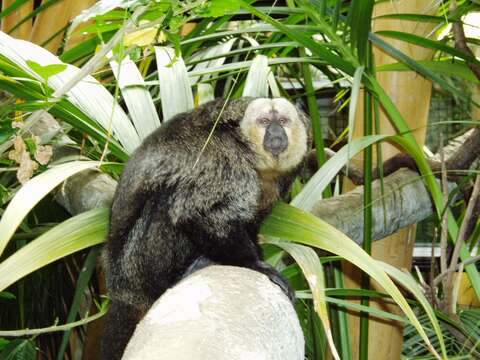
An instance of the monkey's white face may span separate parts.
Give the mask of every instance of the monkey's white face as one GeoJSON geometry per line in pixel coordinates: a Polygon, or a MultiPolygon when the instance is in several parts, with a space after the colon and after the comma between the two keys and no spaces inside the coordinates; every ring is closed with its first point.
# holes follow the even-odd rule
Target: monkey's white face
{"type": "Polygon", "coordinates": [[[269,98],[259,98],[252,101],[248,106],[240,125],[242,133],[250,142],[253,149],[257,155],[257,170],[277,173],[284,173],[294,169],[303,159],[307,151],[307,144],[308,138],[306,126],[302,121],[295,107],[287,100],[283,98],[267,99],[269,98]]]}

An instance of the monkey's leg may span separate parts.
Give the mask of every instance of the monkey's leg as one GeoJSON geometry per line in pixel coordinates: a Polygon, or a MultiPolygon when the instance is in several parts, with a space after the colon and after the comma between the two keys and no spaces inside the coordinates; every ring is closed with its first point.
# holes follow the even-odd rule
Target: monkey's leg
{"type": "Polygon", "coordinates": [[[271,281],[280,287],[282,291],[286,294],[292,303],[295,303],[295,294],[288,281],[280,272],[269,264],[260,260],[252,269],[260,272],[268,276],[271,281]]]}
{"type": "Polygon", "coordinates": [[[229,236],[228,240],[224,239],[223,241],[219,240],[220,246],[213,246],[207,249],[206,255],[213,261],[220,264],[246,267],[264,274],[274,283],[279,286],[292,302],[295,302],[295,295],[288,281],[272,266],[262,261],[260,256],[261,252],[259,245],[251,240],[245,232],[243,237],[238,235],[243,231],[236,232],[236,235],[229,236]]]}
{"type": "Polygon", "coordinates": [[[184,273],[182,276],[182,279],[187,277],[195,272],[200,270],[211,265],[213,265],[217,264],[210,259],[204,256],[201,256],[196,259],[193,262],[184,273]]]}
{"type": "Polygon", "coordinates": [[[143,315],[136,307],[117,300],[112,300],[110,307],[106,316],[105,328],[102,340],[102,360],[120,360],[127,344],[133,333],[137,324],[143,315]]]}

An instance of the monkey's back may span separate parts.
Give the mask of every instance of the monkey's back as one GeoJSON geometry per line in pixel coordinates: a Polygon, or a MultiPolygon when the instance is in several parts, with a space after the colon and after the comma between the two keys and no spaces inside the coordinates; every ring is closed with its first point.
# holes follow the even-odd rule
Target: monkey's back
{"type": "Polygon", "coordinates": [[[134,153],[125,167],[117,188],[111,212],[111,226],[108,238],[106,260],[108,288],[111,296],[138,306],[147,306],[169,287],[179,280],[186,269],[197,257],[222,241],[228,241],[232,231],[240,227],[257,226],[257,206],[260,195],[259,181],[254,166],[254,155],[243,138],[234,122],[220,123],[209,139],[213,123],[201,117],[185,113],[174,118],[150,135],[134,153]]]}

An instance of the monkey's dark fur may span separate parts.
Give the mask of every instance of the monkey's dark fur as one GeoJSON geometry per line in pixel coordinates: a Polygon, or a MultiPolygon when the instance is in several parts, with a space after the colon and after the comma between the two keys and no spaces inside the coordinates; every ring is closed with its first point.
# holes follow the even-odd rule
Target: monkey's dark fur
{"type": "MultiPolygon", "coordinates": [[[[117,188],[112,207],[105,263],[109,295],[111,300],[102,347],[103,359],[108,360],[120,359],[137,323],[153,303],[163,292],[181,279],[192,264],[200,258],[216,263],[247,267],[264,273],[291,296],[289,285],[276,270],[261,261],[262,257],[257,238],[260,224],[271,208],[278,195],[288,188],[300,164],[286,173],[276,174],[265,179],[256,168],[256,153],[252,150],[250,142],[240,130],[240,123],[247,107],[253,99],[245,98],[237,100],[230,100],[223,110],[224,100],[216,100],[187,113],[179,114],[149,136],[134,153],[125,168],[117,188]],[[220,113],[219,121],[206,147],[202,150],[212,128],[220,113]]],[[[305,116],[299,115],[304,127],[309,128],[305,116]]]]}

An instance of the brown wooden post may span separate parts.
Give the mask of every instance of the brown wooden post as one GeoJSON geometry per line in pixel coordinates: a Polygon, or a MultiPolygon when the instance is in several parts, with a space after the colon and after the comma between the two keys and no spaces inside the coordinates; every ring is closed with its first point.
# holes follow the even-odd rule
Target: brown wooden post
{"type": "Polygon", "coordinates": [[[55,54],[60,47],[64,34],[63,32],[57,33],[64,27],[77,15],[83,10],[91,6],[96,0],[61,0],[43,11],[36,17],[30,37],[30,41],[40,45],[44,43],[48,40],[49,42],[44,47],[55,54]]]}
{"type": "MultiPolygon", "coordinates": [[[[424,144],[431,92],[431,83],[419,75],[413,72],[378,72],[377,78],[396,105],[407,122],[420,146],[424,144]]],[[[403,339],[403,327],[396,322],[380,319],[370,318],[369,333],[369,359],[400,359],[403,339]]],[[[391,264],[397,267],[410,269],[415,238],[415,226],[410,226],[389,237],[373,243],[372,248],[373,257],[391,264]]],[[[416,13],[431,14],[434,10],[431,0],[393,0],[379,3],[374,7],[374,17],[385,14],[400,13],[416,13]]],[[[433,26],[432,24],[398,20],[394,19],[378,19],[373,21],[373,31],[386,30],[393,30],[413,33],[422,36],[429,36],[433,26]]],[[[419,60],[429,59],[433,56],[430,50],[392,39],[384,38],[388,43],[414,59],[419,60]]],[[[361,275],[359,269],[349,264],[344,264],[345,281],[346,287],[359,287],[361,275]]],[[[359,338],[359,318],[357,313],[349,317],[350,324],[354,359],[358,359],[359,338]]],[[[354,132],[354,137],[360,137],[363,133],[363,98],[358,110],[354,132]]],[[[379,66],[397,61],[374,47],[375,64],[379,66]]],[[[395,130],[382,111],[380,122],[380,134],[395,134],[395,130]]],[[[371,301],[371,305],[390,312],[398,312],[398,308],[385,300],[371,301]]],[[[398,153],[398,149],[388,144],[383,144],[382,149],[383,161],[398,153]]],[[[372,288],[382,290],[373,281],[372,288]]],[[[363,154],[356,158],[361,159],[363,154]]]]}
{"type": "MultiPolygon", "coordinates": [[[[19,23],[22,19],[33,11],[33,0],[28,1],[22,5],[16,10],[2,19],[1,26],[1,30],[4,32],[9,33],[12,28],[19,23]]],[[[32,20],[30,19],[9,34],[16,38],[21,39],[28,40],[32,27],[32,20]]],[[[2,0],[2,11],[3,11],[13,4],[16,0],[2,0]]]]}

